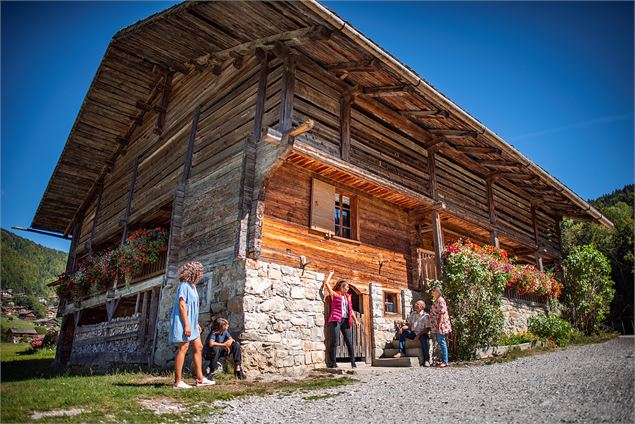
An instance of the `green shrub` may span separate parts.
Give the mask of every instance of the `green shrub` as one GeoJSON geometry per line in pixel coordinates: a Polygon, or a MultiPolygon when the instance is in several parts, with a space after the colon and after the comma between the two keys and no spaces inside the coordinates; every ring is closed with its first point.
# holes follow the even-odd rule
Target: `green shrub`
{"type": "Polygon", "coordinates": [[[573,335],[573,330],[570,324],[565,320],[560,318],[553,314],[546,315],[544,314],[540,314],[529,318],[528,323],[528,328],[530,332],[541,338],[553,340],[558,346],[562,347],[569,344],[573,335]]]}
{"type": "Polygon", "coordinates": [[[492,269],[486,261],[477,253],[468,247],[457,246],[457,248],[446,250],[444,271],[442,284],[450,315],[453,331],[450,345],[452,356],[462,360],[471,360],[476,358],[476,353],[478,349],[489,347],[502,330],[504,319],[501,309],[502,297],[506,281],[506,275],[498,269],[492,269]]]}
{"type": "Polygon", "coordinates": [[[536,341],[538,338],[535,334],[528,332],[527,333],[507,334],[500,337],[496,340],[496,345],[501,346],[511,345],[515,345],[525,343],[536,341]]]}
{"type": "Polygon", "coordinates": [[[610,275],[611,271],[610,265],[606,257],[594,247],[588,246],[575,246],[563,262],[563,266],[565,270],[566,282],[562,299],[565,315],[574,326],[585,334],[590,335],[599,331],[601,324],[610,311],[610,305],[615,293],[610,275]]]}

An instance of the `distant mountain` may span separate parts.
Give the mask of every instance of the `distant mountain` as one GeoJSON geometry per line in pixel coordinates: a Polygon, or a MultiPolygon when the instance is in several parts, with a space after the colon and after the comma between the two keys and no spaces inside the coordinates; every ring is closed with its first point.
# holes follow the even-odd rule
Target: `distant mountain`
{"type": "Polygon", "coordinates": [[[61,251],[45,247],[6,230],[2,228],[0,245],[1,265],[1,281],[2,289],[13,289],[14,293],[21,293],[37,295],[48,295],[54,292],[45,285],[56,279],[58,275],[65,270],[67,254],[61,251]]]}

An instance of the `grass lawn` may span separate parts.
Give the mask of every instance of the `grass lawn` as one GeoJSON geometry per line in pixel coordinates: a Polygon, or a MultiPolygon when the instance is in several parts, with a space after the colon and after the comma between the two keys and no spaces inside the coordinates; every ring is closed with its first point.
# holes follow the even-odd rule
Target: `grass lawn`
{"type": "Polygon", "coordinates": [[[217,400],[226,400],[245,395],[295,391],[305,391],[339,386],[352,383],[353,379],[341,377],[315,377],[293,382],[276,382],[242,381],[221,375],[215,386],[188,390],[172,390],[173,377],[172,373],[154,374],[139,372],[124,372],[105,375],[90,375],[90,372],[80,375],[54,373],[49,366],[55,355],[54,350],[42,350],[32,355],[23,353],[30,348],[27,344],[16,344],[2,343],[0,347],[1,369],[2,373],[0,422],[153,422],[176,422],[204,420],[212,411],[211,403],[217,400]],[[50,411],[60,414],[64,411],[69,412],[73,411],[79,414],[71,416],[45,416],[38,419],[34,413],[50,411]],[[159,415],[154,412],[158,410],[167,412],[159,415]]]}

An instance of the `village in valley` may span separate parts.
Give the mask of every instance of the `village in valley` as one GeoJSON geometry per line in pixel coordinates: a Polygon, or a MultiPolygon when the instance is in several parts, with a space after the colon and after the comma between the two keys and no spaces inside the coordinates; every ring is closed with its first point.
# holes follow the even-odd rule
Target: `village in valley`
{"type": "MultiPolygon", "coordinates": [[[[24,306],[16,306],[13,300],[14,294],[12,289],[4,289],[0,291],[1,303],[1,314],[3,322],[6,322],[6,329],[2,336],[4,340],[14,343],[26,342],[31,343],[35,346],[39,346],[42,342],[45,336],[46,332],[59,332],[59,322],[57,318],[57,309],[59,301],[58,297],[48,298],[42,296],[38,297],[39,302],[46,308],[46,317],[38,318],[35,312],[24,306]],[[26,321],[33,324],[33,328],[26,328],[22,325],[18,328],[11,327],[11,323],[16,320],[26,321]],[[45,331],[38,333],[35,329],[36,326],[45,331]]],[[[16,293],[15,297],[24,296],[24,293],[16,293]]]]}
{"type": "Polygon", "coordinates": [[[49,420],[125,422],[185,421],[278,423],[314,421],[318,408],[324,419],[357,422],[391,422],[379,406],[393,401],[400,420],[439,413],[446,422],[630,421],[633,417],[633,184],[590,200],[571,188],[573,181],[549,172],[540,160],[510,143],[388,51],[319,1],[183,2],[132,22],[111,35],[82,103],[69,125],[66,142],[38,190],[39,206],[30,212],[31,226],[14,229],[68,242],[68,254],[56,268],[38,252],[36,263],[49,267],[34,287],[32,277],[19,276],[22,253],[29,250],[19,237],[3,229],[2,236],[23,247],[11,255],[12,268],[3,264],[1,376],[2,422],[45,422],[49,420]],[[413,402],[412,392],[424,386],[426,402],[413,402]]]}

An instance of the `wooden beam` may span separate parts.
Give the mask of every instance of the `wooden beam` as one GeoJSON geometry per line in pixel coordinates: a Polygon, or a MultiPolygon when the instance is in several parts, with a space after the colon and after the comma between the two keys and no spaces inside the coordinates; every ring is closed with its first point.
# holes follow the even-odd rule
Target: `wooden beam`
{"type": "Polygon", "coordinates": [[[408,110],[404,111],[400,111],[399,113],[404,116],[411,117],[422,117],[428,119],[434,119],[438,118],[440,119],[444,119],[449,117],[449,112],[442,110],[408,110]]]}
{"type": "Polygon", "coordinates": [[[132,173],[128,196],[127,204],[122,221],[122,232],[121,245],[125,244],[126,240],[128,236],[128,222],[131,210],[135,187],[137,178],[139,161],[140,161],[140,156],[137,156],[133,164],[132,173]]]}
{"type": "Polygon", "coordinates": [[[195,110],[193,114],[191,128],[188,140],[188,145],[184,162],[184,165],[181,180],[182,183],[186,183],[189,178],[191,171],[193,152],[197,129],[202,107],[202,104],[199,104],[195,110]]]}
{"type": "Polygon", "coordinates": [[[260,69],[257,96],[256,99],[254,122],[251,136],[246,142],[244,153],[241,180],[240,205],[241,205],[239,234],[235,253],[237,257],[246,257],[252,252],[251,248],[255,234],[254,229],[257,204],[255,200],[256,193],[255,180],[256,159],[257,144],[261,142],[263,121],[265,110],[267,79],[269,71],[269,64],[267,54],[263,52],[258,55],[260,62],[260,69]]]}
{"type": "Polygon", "coordinates": [[[411,86],[407,85],[400,85],[396,86],[390,86],[368,87],[362,87],[362,93],[369,96],[374,97],[381,97],[386,96],[401,95],[409,93],[413,90],[411,86]]]}
{"type": "Polygon", "coordinates": [[[301,124],[297,127],[292,129],[286,133],[289,137],[296,137],[304,133],[309,131],[314,127],[315,123],[316,122],[312,119],[307,119],[306,121],[301,124]]]}
{"type": "Polygon", "coordinates": [[[493,192],[493,181],[488,179],[486,182],[486,191],[490,223],[493,228],[490,232],[490,241],[492,245],[496,247],[500,247],[500,244],[498,236],[497,223],[497,217],[494,199],[493,192]]]}
{"type": "Polygon", "coordinates": [[[98,188],[98,195],[96,203],[95,213],[93,219],[90,236],[88,242],[88,252],[89,256],[93,256],[93,242],[95,237],[96,229],[97,224],[101,210],[101,202],[103,191],[104,186],[103,181],[100,181],[98,188]]]}
{"type": "Polygon", "coordinates": [[[496,175],[495,173],[495,178],[501,178],[509,180],[537,180],[537,176],[517,173],[497,173],[496,175]]]}
{"type": "Polygon", "coordinates": [[[375,59],[371,59],[367,60],[360,61],[354,62],[342,62],[324,66],[327,71],[337,71],[350,73],[361,72],[373,72],[379,70],[380,66],[379,62],[375,59]]]}
{"type": "Polygon", "coordinates": [[[165,124],[166,113],[170,97],[173,74],[171,73],[165,75],[163,86],[161,101],[157,118],[156,125],[154,130],[155,134],[161,135],[165,124]]]}
{"type": "Polygon", "coordinates": [[[576,206],[570,203],[548,201],[544,203],[548,206],[556,209],[561,208],[565,208],[565,209],[569,208],[573,210],[576,210],[576,206]]]}
{"type": "Polygon", "coordinates": [[[498,148],[482,146],[468,146],[456,145],[452,147],[458,151],[463,153],[486,154],[496,154],[501,152],[498,148]]]}
{"type": "Polygon", "coordinates": [[[437,275],[441,276],[443,271],[443,252],[444,246],[443,233],[439,211],[434,209],[432,213],[433,243],[435,252],[435,256],[437,269],[437,275]]]}
{"type": "Polygon", "coordinates": [[[479,158],[478,163],[482,165],[491,166],[496,168],[501,167],[514,167],[521,168],[525,166],[518,162],[492,159],[480,159],[479,158]]]}
{"type": "Polygon", "coordinates": [[[291,131],[292,125],[292,120],[295,85],[295,60],[293,55],[289,55],[285,59],[283,67],[282,86],[280,104],[279,131],[283,133],[291,131]]]}
{"type": "Polygon", "coordinates": [[[428,168],[430,191],[430,195],[433,200],[438,201],[438,193],[436,171],[436,163],[435,154],[436,154],[434,150],[430,150],[428,153],[428,168]]]}
{"type": "Polygon", "coordinates": [[[470,137],[474,138],[479,134],[475,131],[464,130],[448,129],[429,129],[430,133],[447,137],[470,137]]]}
{"type": "Polygon", "coordinates": [[[340,158],[345,161],[350,161],[351,131],[351,116],[352,96],[349,94],[344,94],[340,100],[340,158]]]}
{"type": "Polygon", "coordinates": [[[252,54],[258,49],[267,50],[273,48],[274,54],[279,55],[281,47],[288,55],[289,47],[301,45],[309,41],[314,41],[328,39],[332,35],[332,31],[321,25],[317,25],[284,32],[239,44],[229,48],[201,56],[191,61],[201,64],[208,64],[213,62],[224,61],[237,56],[235,55],[244,56],[252,54]]]}
{"type": "Polygon", "coordinates": [[[426,147],[426,144],[437,139],[423,128],[407,119],[387,106],[367,96],[362,95],[358,95],[353,98],[355,105],[371,113],[381,120],[389,124],[422,143],[422,147],[426,147]]]}

